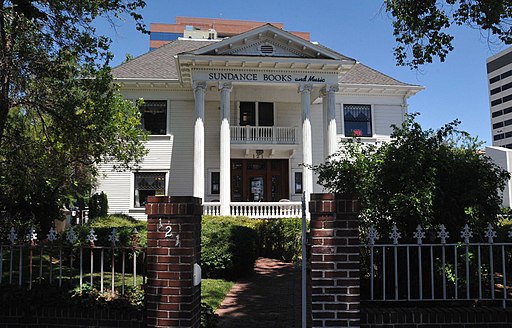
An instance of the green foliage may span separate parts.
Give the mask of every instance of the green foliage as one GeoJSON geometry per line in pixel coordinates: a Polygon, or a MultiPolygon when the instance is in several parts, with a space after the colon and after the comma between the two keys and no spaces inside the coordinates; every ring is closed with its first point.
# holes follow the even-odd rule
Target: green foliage
{"type": "Polygon", "coordinates": [[[203,276],[207,278],[216,278],[220,277],[235,280],[251,272],[255,261],[257,257],[257,234],[255,228],[255,224],[248,219],[229,217],[213,217],[203,216],[202,223],[202,231],[201,242],[202,246],[201,257],[201,263],[203,276]]]}
{"type": "Polygon", "coordinates": [[[301,256],[302,244],[301,240],[302,230],[301,232],[302,222],[301,218],[286,218],[282,219],[275,219],[265,220],[258,225],[258,231],[260,246],[260,256],[278,259],[287,262],[297,261],[301,256]]]}
{"type": "MultiPolygon", "coordinates": [[[[114,227],[119,235],[119,242],[115,244],[118,246],[132,246],[132,237],[134,229],[137,229],[139,240],[138,245],[141,247],[145,247],[147,243],[147,223],[144,221],[139,221],[129,216],[117,214],[115,215],[110,215],[89,220],[84,226],[75,226],[74,229],[77,234],[79,241],[83,244],[91,228],[93,229],[98,238],[98,241],[94,243],[99,246],[110,246],[108,238],[111,233],[114,227]]],[[[65,238],[65,234],[62,234],[61,238],[65,238]]]]}
{"type": "Polygon", "coordinates": [[[0,1],[0,94],[0,207],[0,211],[8,211],[12,216],[21,211],[30,211],[41,224],[44,231],[48,229],[52,220],[60,217],[59,209],[65,204],[73,203],[79,198],[87,198],[96,175],[97,164],[107,160],[114,160],[118,168],[125,168],[138,162],[145,153],[144,144],[145,134],[140,128],[140,112],[133,102],[123,100],[113,82],[109,65],[109,40],[95,33],[94,20],[99,17],[121,18],[125,15],[133,16],[140,30],[144,27],[137,11],[145,5],[144,0],[120,0],[108,1],[74,0],[67,1],[53,0],[17,1],[0,1]]]}
{"type": "Polygon", "coordinates": [[[212,278],[217,277],[235,279],[251,272],[256,258],[262,256],[274,258],[285,261],[295,261],[301,256],[301,219],[295,218],[290,218],[266,220],[251,219],[240,217],[223,217],[203,216],[202,225],[202,247],[201,260],[204,276],[212,278]]]}
{"type": "Polygon", "coordinates": [[[395,223],[404,234],[412,234],[417,224],[421,224],[425,229],[432,229],[443,223],[449,231],[460,231],[465,223],[469,223],[476,232],[483,230],[487,224],[496,222],[500,207],[501,199],[498,192],[503,189],[509,174],[496,165],[478,149],[480,144],[466,133],[457,130],[458,121],[454,121],[437,130],[423,130],[415,120],[415,115],[410,115],[401,127],[394,127],[391,141],[378,146],[366,144],[353,140],[342,143],[339,151],[325,163],[313,168],[319,176],[319,182],[332,192],[355,193],[362,203],[364,223],[375,225],[381,232],[389,233],[391,223],[395,223]]]}
{"type": "Polygon", "coordinates": [[[89,204],[89,219],[93,219],[97,217],[102,217],[107,216],[108,212],[108,202],[107,195],[102,191],[100,194],[96,193],[90,197],[89,204]]]}
{"type": "Polygon", "coordinates": [[[202,301],[201,303],[200,318],[201,316],[200,327],[203,328],[216,328],[218,319],[214,312],[213,307],[208,304],[207,303],[202,301]]]}
{"type": "Polygon", "coordinates": [[[477,28],[486,34],[490,43],[496,39],[507,44],[512,43],[512,29],[510,23],[512,16],[512,3],[507,0],[469,0],[422,1],[410,0],[385,0],[385,9],[393,18],[394,35],[399,46],[395,47],[395,57],[399,65],[405,65],[415,68],[426,63],[431,63],[436,56],[443,62],[449,52],[454,49],[452,42],[454,38],[449,31],[450,27],[466,25],[473,28],[477,28]]]}

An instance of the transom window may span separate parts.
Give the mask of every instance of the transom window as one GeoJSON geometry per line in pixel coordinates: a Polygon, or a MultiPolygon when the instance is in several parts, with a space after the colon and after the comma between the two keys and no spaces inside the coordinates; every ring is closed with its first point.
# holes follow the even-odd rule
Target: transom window
{"type": "Polygon", "coordinates": [[[371,106],[369,105],[347,104],[349,105],[344,105],[343,111],[344,119],[344,132],[347,137],[351,136],[360,137],[372,137],[371,114],[371,106]]]}
{"type": "Polygon", "coordinates": [[[142,116],[141,119],[142,127],[152,135],[166,135],[167,111],[167,101],[163,100],[145,100],[140,108],[142,116]]]}
{"type": "Polygon", "coordinates": [[[270,102],[240,102],[240,126],[274,126],[274,104],[270,102]]]}
{"type": "Polygon", "coordinates": [[[143,207],[147,202],[148,196],[156,196],[165,194],[165,173],[147,172],[136,172],[135,175],[134,197],[135,203],[135,207],[143,207]]]}

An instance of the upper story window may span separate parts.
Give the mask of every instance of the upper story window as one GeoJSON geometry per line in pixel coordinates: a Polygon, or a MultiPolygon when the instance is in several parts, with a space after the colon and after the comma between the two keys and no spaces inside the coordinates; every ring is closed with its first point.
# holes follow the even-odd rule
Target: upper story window
{"type": "Polygon", "coordinates": [[[349,137],[353,136],[360,137],[372,137],[371,110],[371,106],[369,105],[348,104],[343,107],[344,126],[344,130],[345,136],[349,137]]]}
{"type": "Polygon", "coordinates": [[[166,135],[167,115],[167,101],[163,100],[145,100],[140,108],[142,116],[141,119],[142,127],[152,135],[166,135]]]}
{"type": "Polygon", "coordinates": [[[240,102],[240,126],[274,126],[274,104],[270,102],[240,102]]]}

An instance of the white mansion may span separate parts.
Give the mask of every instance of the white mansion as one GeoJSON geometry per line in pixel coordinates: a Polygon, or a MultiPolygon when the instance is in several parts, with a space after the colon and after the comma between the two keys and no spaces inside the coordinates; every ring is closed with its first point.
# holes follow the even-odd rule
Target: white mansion
{"type": "Polygon", "coordinates": [[[145,218],[144,205],[148,195],[192,195],[203,199],[205,213],[227,215],[245,215],[255,217],[273,217],[297,215],[302,193],[322,192],[311,170],[300,164],[319,164],[337,149],[338,140],[356,135],[368,142],[377,142],[389,139],[392,124],[401,124],[407,111],[407,99],[423,88],[400,82],[324,46],[306,40],[272,25],[266,24],[243,33],[219,40],[189,39],[180,38],[112,69],[126,99],[145,99],[142,108],[143,126],[150,134],[147,146],[149,152],[136,172],[114,172],[108,164],[101,167],[104,176],[99,180],[97,190],[107,193],[110,213],[124,213],[140,219],[145,218]]]}

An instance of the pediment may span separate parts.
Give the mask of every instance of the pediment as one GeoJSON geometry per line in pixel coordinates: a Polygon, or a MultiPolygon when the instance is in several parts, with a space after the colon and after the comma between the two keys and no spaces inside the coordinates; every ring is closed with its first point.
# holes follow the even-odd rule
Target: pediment
{"type": "Polygon", "coordinates": [[[270,24],[267,24],[244,33],[223,40],[197,50],[191,53],[198,55],[240,56],[288,57],[297,58],[313,58],[317,59],[350,60],[351,59],[320,45],[310,42],[270,24]]]}

